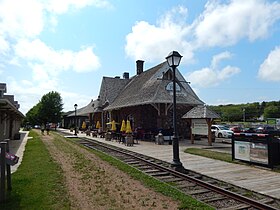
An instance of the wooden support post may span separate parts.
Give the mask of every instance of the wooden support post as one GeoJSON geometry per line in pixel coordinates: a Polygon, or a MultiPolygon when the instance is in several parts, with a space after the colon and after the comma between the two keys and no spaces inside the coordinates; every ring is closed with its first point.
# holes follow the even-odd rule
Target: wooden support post
{"type": "MultiPolygon", "coordinates": [[[[11,166],[7,164],[6,163],[7,178],[7,190],[10,191],[12,190],[11,177],[11,166]]],[[[6,139],[5,141],[7,142],[6,148],[6,152],[10,152],[9,147],[10,144],[9,143],[10,139],[6,139]]]]}
{"type": "Polygon", "coordinates": [[[212,146],[212,134],[211,130],[212,120],[208,118],[206,120],[208,127],[208,145],[211,146],[212,146]]]}
{"type": "Polygon", "coordinates": [[[5,195],[6,187],[5,183],[6,169],[6,147],[7,143],[5,142],[1,142],[0,145],[1,150],[0,161],[1,172],[0,181],[0,202],[3,202],[5,199],[5,195]]]}

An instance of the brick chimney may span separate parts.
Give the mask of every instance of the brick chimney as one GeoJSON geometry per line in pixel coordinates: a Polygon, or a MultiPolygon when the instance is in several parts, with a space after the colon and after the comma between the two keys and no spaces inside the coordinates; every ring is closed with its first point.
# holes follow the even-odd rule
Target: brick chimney
{"type": "Polygon", "coordinates": [[[140,60],[137,60],[136,63],[136,67],[137,75],[140,75],[143,71],[144,61],[140,60]]]}
{"type": "Polygon", "coordinates": [[[129,79],[129,73],[128,72],[124,72],[123,75],[123,79],[129,79]]]}
{"type": "Polygon", "coordinates": [[[7,91],[6,87],[6,83],[0,83],[0,98],[3,98],[4,97],[4,93],[8,92],[7,91]]]}

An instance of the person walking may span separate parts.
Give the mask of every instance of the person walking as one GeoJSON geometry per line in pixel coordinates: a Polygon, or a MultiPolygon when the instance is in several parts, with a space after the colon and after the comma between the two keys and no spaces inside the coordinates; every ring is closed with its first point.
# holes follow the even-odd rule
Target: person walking
{"type": "Polygon", "coordinates": [[[41,129],[41,134],[44,135],[45,126],[42,122],[41,129]]]}
{"type": "Polygon", "coordinates": [[[48,123],[47,122],[46,127],[47,135],[49,135],[50,128],[50,124],[48,123]]]}

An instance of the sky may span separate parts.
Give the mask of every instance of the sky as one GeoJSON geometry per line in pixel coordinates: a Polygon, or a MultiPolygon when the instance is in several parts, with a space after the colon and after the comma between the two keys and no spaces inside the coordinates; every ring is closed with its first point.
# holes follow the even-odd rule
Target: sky
{"type": "Polygon", "coordinates": [[[165,57],[172,51],[178,51],[183,57],[178,68],[198,96],[206,105],[239,104],[267,101],[280,101],[280,1],[266,0],[198,0],[194,1],[188,0],[61,0],[0,0],[0,83],[7,83],[7,94],[15,96],[15,100],[20,104],[20,110],[24,115],[41,100],[42,96],[52,91],[57,91],[62,97],[64,111],[74,111],[74,104],[78,104],[78,108],[85,106],[92,100],[97,99],[103,76],[111,77],[122,76],[124,72],[128,72],[130,76],[136,75],[136,60],[144,60],[144,71],[165,61],[165,57]]]}

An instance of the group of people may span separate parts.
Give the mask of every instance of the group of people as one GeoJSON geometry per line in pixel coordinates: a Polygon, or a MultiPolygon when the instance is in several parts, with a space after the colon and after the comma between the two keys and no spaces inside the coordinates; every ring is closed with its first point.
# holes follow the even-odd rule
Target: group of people
{"type": "Polygon", "coordinates": [[[44,131],[46,130],[47,131],[47,135],[49,135],[50,127],[49,123],[45,124],[47,125],[43,124],[41,126],[41,134],[44,135],[44,131]]]}

